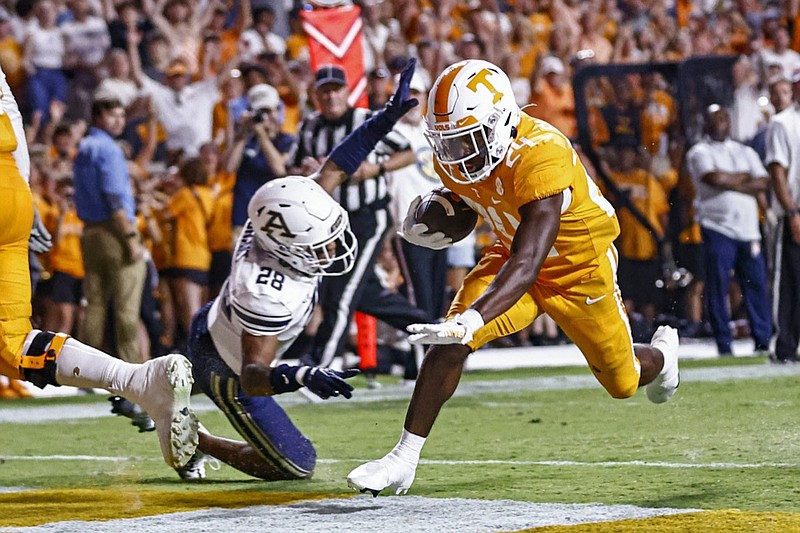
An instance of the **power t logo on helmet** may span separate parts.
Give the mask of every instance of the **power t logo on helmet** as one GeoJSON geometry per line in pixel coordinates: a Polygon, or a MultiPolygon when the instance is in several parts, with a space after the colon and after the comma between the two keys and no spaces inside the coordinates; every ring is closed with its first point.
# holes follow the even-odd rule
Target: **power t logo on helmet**
{"type": "Polygon", "coordinates": [[[464,184],[482,181],[499,164],[515,137],[520,118],[520,109],[515,101],[510,81],[505,73],[493,64],[482,60],[466,60],[450,66],[436,80],[430,92],[426,118],[427,130],[426,137],[431,145],[441,167],[454,181],[464,184]]]}

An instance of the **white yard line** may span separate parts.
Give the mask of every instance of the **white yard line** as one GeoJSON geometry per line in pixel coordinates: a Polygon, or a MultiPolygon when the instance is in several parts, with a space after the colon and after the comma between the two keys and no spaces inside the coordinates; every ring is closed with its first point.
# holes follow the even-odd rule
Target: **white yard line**
{"type": "Polygon", "coordinates": [[[96,456],[88,455],[45,455],[30,456],[12,455],[0,455],[0,461],[28,460],[41,461],[87,461],[110,462],[119,462],[128,461],[132,459],[131,457],[96,456]]]}
{"type": "MultiPolygon", "coordinates": [[[[716,469],[747,469],[770,468],[800,468],[800,464],[796,463],[730,463],[726,462],[714,463],[691,463],[636,461],[608,461],[592,462],[547,460],[541,461],[497,460],[439,460],[421,459],[419,464],[436,465],[479,465],[544,466],[604,467],[619,467],[629,466],[652,467],[683,469],[697,469],[701,468],[716,469]]],[[[362,463],[368,461],[363,459],[318,459],[318,463],[362,463]]]]}
{"type": "MultiPolygon", "coordinates": [[[[514,391],[544,391],[601,388],[596,379],[590,375],[536,377],[521,379],[511,379],[491,381],[463,381],[456,391],[454,396],[472,396],[479,394],[514,391]]],[[[100,400],[103,396],[99,396],[97,403],[73,405],[61,405],[0,408],[0,423],[33,423],[60,420],[92,418],[111,416],[110,403],[100,400]]],[[[689,369],[681,371],[681,383],[770,378],[774,377],[800,375],[800,365],[775,365],[763,364],[689,369]]],[[[360,389],[356,390],[352,399],[329,399],[325,403],[354,403],[409,399],[413,389],[399,385],[388,385],[376,390],[360,389]]],[[[299,393],[275,396],[276,401],[285,406],[305,404],[309,401],[299,393]]],[[[203,395],[192,396],[193,409],[199,413],[216,409],[215,405],[203,395]]]]}
{"type": "MultiPolygon", "coordinates": [[[[457,466],[469,465],[482,466],[504,465],[519,466],[559,466],[582,467],[648,467],[683,469],[749,469],[772,468],[800,468],[800,463],[733,463],[729,462],[697,463],[664,462],[652,461],[607,461],[591,462],[556,460],[456,460],[443,460],[421,459],[419,464],[432,465],[457,466]]],[[[152,459],[145,458],[80,455],[37,455],[33,456],[13,455],[0,455],[0,461],[89,461],[106,462],[147,461],[152,459]]],[[[318,464],[363,463],[369,460],[361,458],[331,459],[317,459],[318,464]]]]}

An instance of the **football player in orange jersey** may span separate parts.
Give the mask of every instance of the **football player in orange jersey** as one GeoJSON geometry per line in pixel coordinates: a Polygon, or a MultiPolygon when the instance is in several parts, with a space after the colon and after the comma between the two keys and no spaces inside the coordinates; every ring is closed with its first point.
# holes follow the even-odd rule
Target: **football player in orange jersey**
{"type": "MultiPolygon", "coordinates": [[[[350,487],[376,495],[386,487],[398,494],[406,492],[412,483],[422,447],[444,402],[455,392],[466,356],[490,341],[525,328],[543,311],[550,315],[581,350],[596,378],[613,398],[630,398],[640,386],[647,385],[647,398],[656,403],[666,402],[678,388],[677,331],[668,327],[658,328],[649,345],[633,345],[628,319],[616,281],[617,254],[612,243],[620,231],[615,212],[588,175],[567,138],[550,124],[521,113],[514,99],[509,79],[499,68],[483,60],[465,60],[444,69],[430,91],[426,119],[429,141],[434,149],[436,170],[444,185],[456,193],[489,222],[500,240],[486,251],[457,294],[444,323],[409,325],[410,341],[433,345],[427,353],[409,406],[401,439],[392,451],[379,460],[360,465],[347,476],[350,487]]],[[[424,224],[414,224],[417,199],[411,206],[401,232],[409,242],[434,248],[449,244],[450,239],[439,232],[430,234],[424,224]]]]}

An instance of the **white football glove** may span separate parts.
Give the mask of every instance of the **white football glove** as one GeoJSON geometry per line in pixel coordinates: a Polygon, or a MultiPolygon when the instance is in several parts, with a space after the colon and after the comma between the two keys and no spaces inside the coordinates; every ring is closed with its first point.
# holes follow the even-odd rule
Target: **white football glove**
{"type": "Polygon", "coordinates": [[[431,324],[411,324],[406,328],[410,334],[408,341],[413,344],[460,344],[465,345],[472,341],[474,333],[484,325],[484,321],[479,312],[473,309],[469,309],[463,313],[443,323],[431,324]]]}
{"type": "Polygon", "coordinates": [[[29,240],[29,249],[35,253],[44,253],[48,251],[52,248],[52,237],[44,225],[39,214],[38,209],[34,206],[34,218],[29,240]]]}
{"type": "Polygon", "coordinates": [[[415,214],[418,207],[422,200],[421,196],[417,196],[411,203],[406,216],[403,221],[402,226],[398,233],[403,239],[412,244],[435,250],[439,250],[444,249],[452,245],[452,239],[441,232],[426,233],[430,230],[426,224],[415,222],[415,214]]]}

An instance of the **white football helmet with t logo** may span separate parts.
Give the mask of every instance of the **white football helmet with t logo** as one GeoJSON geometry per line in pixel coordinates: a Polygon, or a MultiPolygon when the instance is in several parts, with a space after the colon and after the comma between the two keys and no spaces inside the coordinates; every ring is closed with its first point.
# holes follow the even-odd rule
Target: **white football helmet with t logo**
{"type": "Polygon", "coordinates": [[[426,117],[427,137],[441,166],[455,182],[467,184],[484,180],[503,158],[514,138],[520,119],[520,108],[516,103],[509,78],[499,67],[482,60],[466,60],[451,65],[442,72],[430,90],[426,117]]]}
{"type": "Polygon", "coordinates": [[[256,242],[258,247],[284,262],[297,271],[312,276],[340,275],[350,271],[354,265],[357,248],[357,242],[349,226],[349,219],[346,211],[312,179],[298,176],[291,176],[272,180],[260,187],[248,203],[248,215],[252,223],[256,242]]]}

